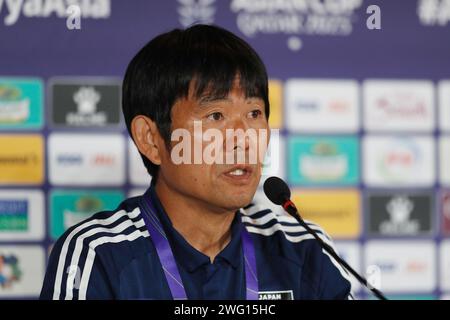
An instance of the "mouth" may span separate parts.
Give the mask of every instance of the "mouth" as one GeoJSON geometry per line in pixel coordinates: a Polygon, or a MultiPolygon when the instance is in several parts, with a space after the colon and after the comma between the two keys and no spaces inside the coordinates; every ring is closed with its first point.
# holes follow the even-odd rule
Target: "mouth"
{"type": "Polygon", "coordinates": [[[243,165],[239,165],[231,168],[227,170],[223,173],[223,176],[226,177],[228,181],[239,184],[247,184],[250,180],[252,176],[253,170],[253,168],[249,166],[243,165]]]}

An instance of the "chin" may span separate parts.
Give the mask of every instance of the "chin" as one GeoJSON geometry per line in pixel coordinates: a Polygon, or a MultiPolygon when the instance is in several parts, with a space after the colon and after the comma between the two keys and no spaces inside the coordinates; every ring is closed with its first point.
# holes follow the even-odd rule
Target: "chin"
{"type": "Polygon", "coordinates": [[[252,201],[254,193],[244,193],[246,194],[241,193],[238,195],[233,195],[235,196],[229,195],[231,196],[227,197],[229,199],[228,204],[230,206],[231,206],[236,210],[247,206],[252,201]]]}

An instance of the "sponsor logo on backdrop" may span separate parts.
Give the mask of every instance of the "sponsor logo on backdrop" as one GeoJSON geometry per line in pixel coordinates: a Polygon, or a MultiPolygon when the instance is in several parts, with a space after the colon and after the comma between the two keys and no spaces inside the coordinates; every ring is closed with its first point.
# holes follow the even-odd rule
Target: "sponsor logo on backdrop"
{"type": "Polygon", "coordinates": [[[121,104],[120,94],[121,89],[120,82],[114,79],[72,78],[58,78],[51,81],[52,112],[52,118],[54,126],[83,127],[92,127],[117,126],[120,124],[121,104]]]}
{"type": "Polygon", "coordinates": [[[304,218],[314,222],[321,226],[328,233],[333,237],[338,238],[355,238],[359,236],[360,232],[360,193],[355,190],[320,190],[315,191],[294,189],[291,198],[298,208],[304,218]]]}
{"type": "Polygon", "coordinates": [[[432,186],[435,181],[435,171],[434,142],[432,136],[410,136],[406,137],[396,136],[374,136],[368,135],[363,138],[364,180],[367,185],[381,187],[409,187],[413,185],[419,187],[423,187],[432,186]]]}
{"type": "Polygon", "coordinates": [[[420,23],[424,26],[438,26],[443,27],[447,26],[450,21],[450,8],[448,0],[418,0],[417,5],[417,13],[420,23]]]}
{"type": "Polygon", "coordinates": [[[57,163],[62,166],[72,167],[75,166],[83,166],[86,162],[93,166],[112,166],[116,165],[116,159],[115,155],[108,153],[100,153],[96,154],[88,159],[84,158],[82,153],[61,153],[56,159],[57,163]]]}
{"type": "Polygon", "coordinates": [[[0,200],[0,233],[6,230],[15,231],[24,231],[28,229],[28,203],[25,199],[9,200],[0,200]]]}
{"type": "Polygon", "coordinates": [[[304,35],[327,36],[347,36],[351,34],[353,30],[353,25],[358,19],[356,12],[363,4],[362,0],[315,1],[299,1],[283,0],[279,1],[241,0],[233,0],[230,4],[230,9],[232,13],[236,14],[236,23],[239,30],[248,37],[252,37],[261,34],[271,35],[276,34],[284,34],[292,37],[287,42],[289,43],[295,42],[293,39],[298,40],[297,36],[304,35]]]}
{"type": "Polygon", "coordinates": [[[371,235],[390,236],[415,236],[425,234],[429,234],[433,232],[434,214],[434,206],[433,195],[430,193],[401,193],[397,192],[393,194],[370,194],[367,196],[368,218],[368,231],[371,235]]]}
{"type": "Polygon", "coordinates": [[[38,297],[42,286],[45,269],[45,254],[43,249],[39,246],[26,246],[22,245],[12,246],[0,246],[0,297],[4,298],[13,297],[38,297]]]}
{"type": "Polygon", "coordinates": [[[103,19],[108,18],[111,14],[111,4],[110,0],[93,0],[89,1],[81,0],[74,0],[70,1],[64,0],[42,0],[38,1],[0,1],[0,14],[4,13],[3,23],[7,26],[14,26],[20,19],[27,18],[52,18],[55,16],[59,18],[66,18],[70,13],[66,10],[72,5],[77,5],[80,9],[82,17],[88,19],[103,19]]]}
{"type": "Polygon", "coordinates": [[[0,78],[0,129],[37,129],[41,127],[43,122],[42,116],[43,102],[43,86],[41,80],[36,79],[0,78]]]}
{"type": "Polygon", "coordinates": [[[441,136],[439,140],[440,153],[440,182],[441,184],[446,186],[450,186],[450,136],[441,136]]]}
{"type": "Polygon", "coordinates": [[[450,291],[450,240],[446,239],[448,240],[443,240],[440,245],[440,289],[443,291],[450,291]]]}
{"type": "Polygon", "coordinates": [[[432,81],[407,81],[385,80],[368,80],[363,82],[364,110],[364,120],[366,129],[370,131],[400,131],[433,132],[435,123],[434,104],[434,87],[432,81]]]}
{"type": "Polygon", "coordinates": [[[359,147],[357,139],[352,137],[341,137],[337,138],[331,137],[310,137],[306,138],[294,137],[289,140],[289,175],[291,183],[305,186],[312,185],[348,185],[358,183],[359,163],[359,147]]]}
{"type": "Polygon", "coordinates": [[[438,97],[439,113],[440,129],[443,131],[450,132],[450,80],[439,81],[438,90],[438,97]]]}
{"type": "Polygon", "coordinates": [[[44,144],[43,137],[39,135],[2,135],[0,138],[0,184],[6,185],[15,184],[41,184],[44,178],[44,153],[43,155],[44,144]]]}
{"type": "Polygon", "coordinates": [[[4,255],[0,254],[0,287],[3,289],[7,289],[13,286],[14,282],[19,282],[22,276],[22,272],[19,266],[19,262],[16,256],[12,254],[10,255],[4,255]]]}
{"type": "Polygon", "coordinates": [[[119,134],[112,134],[108,135],[98,134],[54,134],[50,135],[48,141],[49,163],[49,178],[51,183],[57,185],[119,185],[124,183],[125,177],[124,137],[119,134]]]}
{"type": "Polygon", "coordinates": [[[90,86],[88,87],[80,87],[73,96],[73,100],[77,106],[77,112],[69,112],[66,116],[66,123],[70,125],[97,125],[101,126],[106,124],[107,120],[107,115],[103,112],[97,112],[97,105],[101,99],[101,95],[94,87],[90,86]]]}
{"type": "Polygon", "coordinates": [[[282,90],[283,90],[281,81],[277,80],[269,79],[269,99],[270,109],[269,124],[270,128],[279,128],[283,127],[283,97],[282,99],[283,94],[282,90]]]}
{"type": "Polygon", "coordinates": [[[29,98],[23,96],[23,94],[20,88],[9,86],[1,85],[0,88],[0,118],[2,124],[9,123],[22,123],[26,121],[29,117],[30,113],[30,102],[29,98]]]}
{"type": "Polygon", "coordinates": [[[182,26],[188,27],[196,23],[210,24],[214,23],[214,18],[216,11],[215,0],[177,0],[178,4],[177,10],[179,17],[179,21],[182,26]]]}
{"type": "Polygon", "coordinates": [[[450,232],[450,191],[443,191],[441,195],[442,203],[442,208],[441,206],[442,212],[442,225],[443,233],[449,236],[450,232]]]}
{"type": "Polygon", "coordinates": [[[387,293],[394,292],[399,292],[410,293],[425,291],[433,291],[436,287],[436,249],[434,241],[430,240],[418,241],[379,241],[368,241],[365,248],[365,260],[366,266],[376,265],[381,271],[380,284],[381,289],[387,293]]]}
{"type": "Polygon", "coordinates": [[[38,190],[10,190],[4,189],[0,191],[0,241],[14,241],[41,240],[44,236],[44,204],[43,193],[38,190]]]}
{"type": "Polygon", "coordinates": [[[52,238],[56,239],[63,234],[63,232],[72,226],[88,218],[93,214],[105,210],[114,210],[124,198],[124,193],[117,191],[107,191],[101,192],[97,191],[93,192],[89,191],[53,191],[50,196],[51,228],[51,234],[52,238]]]}
{"type": "Polygon", "coordinates": [[[359,87],[356,81],[346,80],[309,80],[291,79],[286,84],[286,89],[287,127],[290,131],[297,132],[356,132],[359,128],[359,87]]]}

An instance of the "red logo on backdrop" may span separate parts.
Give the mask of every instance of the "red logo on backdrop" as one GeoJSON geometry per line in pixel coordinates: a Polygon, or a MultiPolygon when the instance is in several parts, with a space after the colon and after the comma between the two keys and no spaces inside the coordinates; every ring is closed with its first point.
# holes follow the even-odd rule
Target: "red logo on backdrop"
{"type": "Polygon", "coordinates": [[[383,97],[377,99],[376,104],[378,110],[382,111],[386,116],[391,117],[403,117],[414,118],[427,117],[428,113],[424,102],[417,99],[414,95],[408,94],[399,94],[383,97]]]}
{"type": "Polygon", "coordinates": [[[334,100],[329,103],[328,107],[331,112],[338,113],[343,113],[348,112],[350,108],[350,104],[348,101],[342,100],[334,100]]]}
{"type": "Polygon", "coordinates": [[[414,156],[413,154],[408,152],[403,152],[395,151],[391,153],[389,153],[386,157],[386,161],[389,165],[393,166],[394,165],[398,165],[404,167],[411,167],[414,161],[414,156]]]}
{"type": "Polygon", "coordinates": [[[111,166],[115,164],[115,158],[113,155],[103,154],[98,154],[92,159],[92,163],[95,165],[100,166],[111,166]]]}
{"type": "Polygon", "coordinates": [[[450,191],[448,191],[443,193],[442,198],[442,210],[443,224],[442,222],[443,228],[443,233],[447,235],[450,234],[450,191]]]}

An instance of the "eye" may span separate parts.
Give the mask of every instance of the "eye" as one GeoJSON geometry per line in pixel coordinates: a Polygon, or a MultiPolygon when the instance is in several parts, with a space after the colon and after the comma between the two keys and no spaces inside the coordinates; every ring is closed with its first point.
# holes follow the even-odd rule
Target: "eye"
{"type": "Polygon", "coordinates": [[[220,112],[216,112],[212,113],[207,117],[209,120],[218,121],[224,118],[222,113],[220,112]]]}
{"type": "Polygon", "coordinates": [[[262,114],[261,110],[257,109],[256,109],[254,110],[253,110],[250,112],[249,113],[250,118],[256,119],[257,118],[261,116],[262,114]]]}

